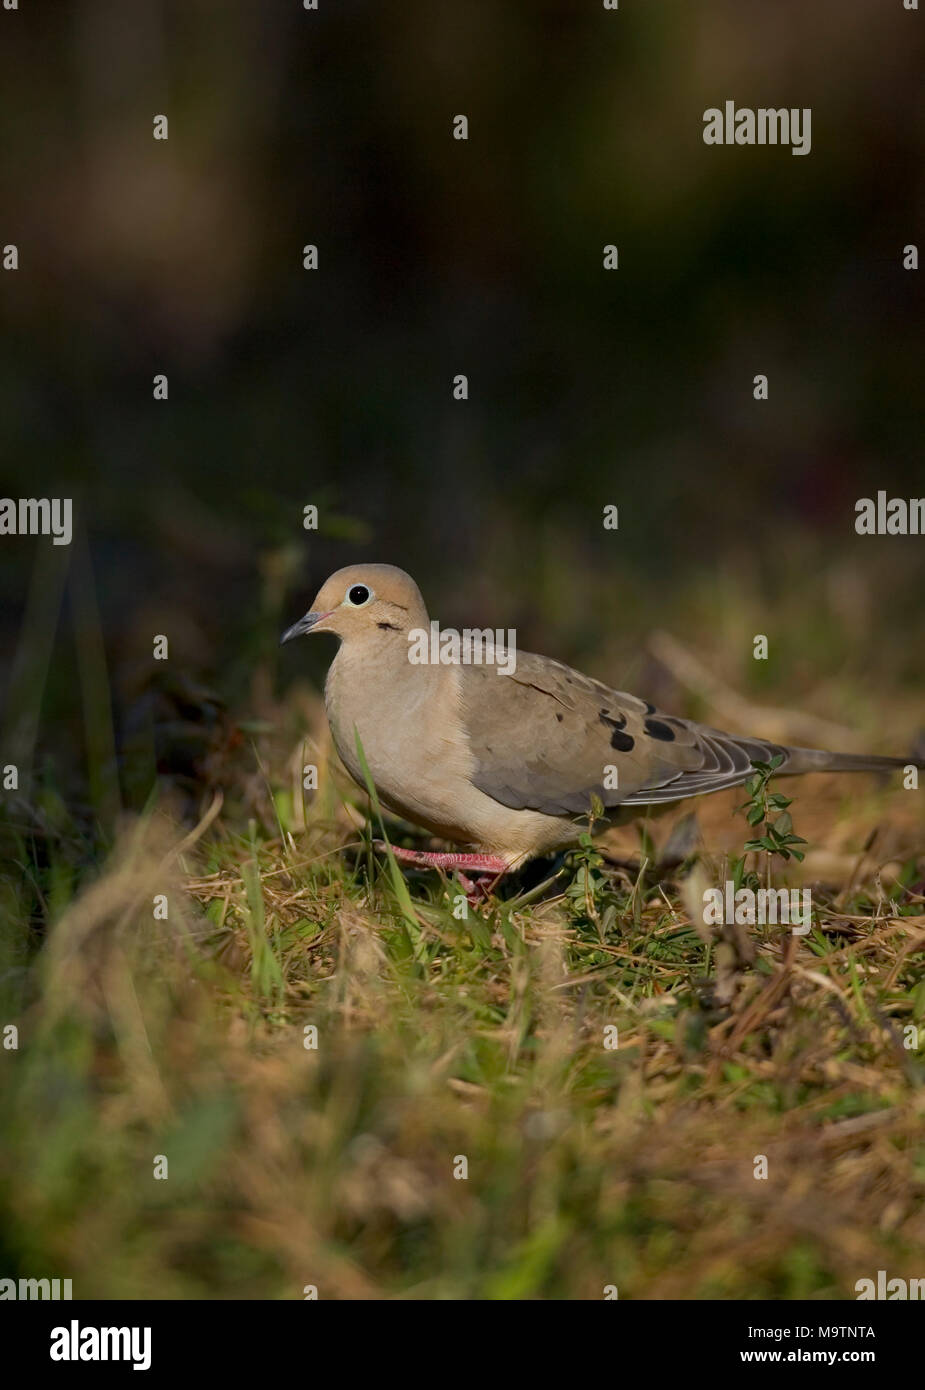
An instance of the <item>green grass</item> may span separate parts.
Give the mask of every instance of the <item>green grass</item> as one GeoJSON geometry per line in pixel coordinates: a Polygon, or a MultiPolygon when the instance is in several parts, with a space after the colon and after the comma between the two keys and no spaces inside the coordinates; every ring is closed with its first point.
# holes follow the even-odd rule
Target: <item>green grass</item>
{"type": "MultiPolygon", "coordinates": [[[[772,927],[708,937],[692,925],[683,886],[666,874],[612,868],[590,848],[580,849],[538,896],[517,883],[486,912],[458,920],[458,885],[430,872],[395,880],[386,861],[371,858],[336,797],[315,794],[297,838],[283,771],[269,760],[267,811],[238,830],[220,813],[198,837],[153,810],[124,833],[107,864],[75,885],[72,844],[38,854],[26,831],[6,827],[33,910],[4,933],[4,1019],[19,1023],[19,1049],[2,1051],[0,1206],[3,1274],[62,1273],[81,1297],[298,1297],[312,1284],[322,1297],[599,1298],[614,1283],[623,1298],[850,1298],[855,1280],[881,1268],[915,1277],[925,1257],[925,1054],[902,1047],[902,1026],[925,1016],[925,902],[898,880],[884,901],[868,881],[817,898],[819,924],[799,943],[772,927]],[[169,919],[153,918],[153,897],[167,894],[169,919]],[[758,1154],[768,1157],[768,1180],[753,1177],[758,1154]],[[167,1180],[152,1176],[158,1154],[168,1158],[167,1180]],[[304,1048],[305,1027],[317,1028],[317,1049],[304,1048]]],[[[725,865],[702,851],[697,871],[718,882],[725,865]]],[[[922,877],[913,860],[900,880],[922,877]]]]}

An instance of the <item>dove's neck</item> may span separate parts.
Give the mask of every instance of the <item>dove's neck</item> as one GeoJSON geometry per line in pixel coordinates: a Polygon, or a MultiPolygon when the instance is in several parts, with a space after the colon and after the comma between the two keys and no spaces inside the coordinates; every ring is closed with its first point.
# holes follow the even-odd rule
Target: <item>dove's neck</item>
{"type": "Polygon", "coordinates": [[[364,781],[356,750],[357,731],[374,781],[390,780],[398,763],[408,765],[428,753],[427,744],[432,732],[440,740],[457,738],[459,722],[459,680],[457,667],[431,663],[416,664],[408,657],[411,649],[405,633],[391,632],[364,642],[343,641],[332,663],[325,683],[325,704],[334,741],[342,760],[360,783],[364,781]]]}

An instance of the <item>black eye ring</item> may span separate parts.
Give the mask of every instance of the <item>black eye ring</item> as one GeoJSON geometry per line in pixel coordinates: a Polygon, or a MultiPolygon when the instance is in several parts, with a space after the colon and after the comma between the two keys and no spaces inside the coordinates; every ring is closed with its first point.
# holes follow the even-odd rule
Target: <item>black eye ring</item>
{"type": "Polygon", "coordinates": [[[371,595],[371,591],[364,585],[359,584],[351,587],[347,594],[347,601],[353,606],[361,606],[367,602],[371,595]]]}

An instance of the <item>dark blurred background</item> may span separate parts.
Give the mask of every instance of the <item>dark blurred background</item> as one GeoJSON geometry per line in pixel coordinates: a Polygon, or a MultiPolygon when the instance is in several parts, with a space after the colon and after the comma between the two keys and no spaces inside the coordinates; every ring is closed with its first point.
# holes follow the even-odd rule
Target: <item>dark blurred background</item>
{"type": "Polygon", "coordinates": [[[213,696],[246,717],[298,669],[321,681],[329,650],[306,649],[278,668],[274,642],[333,568],[357,559],[387,560],[411,570],[443,623],[516,626],[521,644],[588,665],[614,683],[646,676],[632,655],[654,626],[697,638],[706,661],[734,640],[742,647],[730,678],[765,680],[740,636],[770,631],[787,694],[850,669],[861,679],[883,662],[900,685],[922,689],[924,539],[857,537],[854,504],[860,496],[922,496],[922,273],[902,270],[902,247],[922,239],[925,140],[921,96],[924,16],[887,0],[627,0],[613,13],[596,0],[322,0],[316,13],[294,0],[23,0],[19,12],[0,12],[0,243],[19,246],[20,270],[0,273],[0,494],[75,497],[80,527],[70,550],[30,537],[0,540],[0,673],[5,757],[81,784],[138,725],[157,723],[168,700],[208,723],[213,696]],[[812,152],[703,145],[703,111],[730,98],[740,106],[812,107],[812,152]],[[150,658],[156,633],[170,636],[169,674],[150,658]],[[788,644],[787,613],[816,615],[788,644]],[[320,507],[318,534],[301,529],[307,503],[320,507]],[[753,401],[754,374],[768,374],[770,400],[753,401]],[[601,268],[605,244],[619,246],[619,271],[601,268]],[[320,269],[302,269],[304,244],[319,246],[320,269]],[[620,531],[602,529],[607,503],[620,507],[620,531]],[[470,400],[453,400],[455,374],[468,374],[470,400]],[[451,138],[457,113],[469,117],[469,142],[451,138]],[[152,399],[155,374],[168,375],[169,401],[152,399]],[[169,141],[151,137],[156,114],[169,116],[169,141]]]}

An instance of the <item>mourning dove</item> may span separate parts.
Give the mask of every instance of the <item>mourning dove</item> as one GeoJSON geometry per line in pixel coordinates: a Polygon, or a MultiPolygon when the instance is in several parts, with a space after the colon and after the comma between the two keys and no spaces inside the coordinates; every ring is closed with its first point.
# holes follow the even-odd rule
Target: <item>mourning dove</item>
{"type": "Polygon", "coordinates": [[[646,808],[740,785],[753,774],[752,761],[782,756],[781,776],[814,771],[877,771],[922,763],[913,759],[845,754],[777,745],[759,738],[741,737],[661,712],[642,699],[615,690],[548,657],[498,648],[490,664],[411,659],[431,625],[421,593],[408,573],[387,564],[363,564],[341,568],[324,583],[308,613],[284,633],[281,643],[305,633],[331,632],[341,640],[325,683],[325,704],[335,746],[357,784],[366,786],[357,750],[357,733],[380,799],[391,811],[448,841],[473,847],[470,853],[441,853],[394,850],[407,863],[501,876],[531,858],[574,843],[585,828],[594,797],[610,819],[626,819],[646,808]]]}

